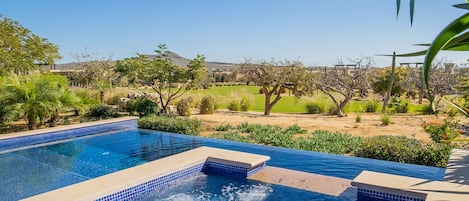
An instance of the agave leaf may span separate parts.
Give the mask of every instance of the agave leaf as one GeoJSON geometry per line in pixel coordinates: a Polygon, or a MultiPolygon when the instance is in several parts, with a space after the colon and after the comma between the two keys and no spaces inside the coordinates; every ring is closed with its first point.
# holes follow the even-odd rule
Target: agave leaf
{"type": "Polygon", "coordinates": [[[416,46],[431,46],[431,44],[427,43],[424,43],[420,44],[413,44],[416,46]]]}
{"type": "Polygon", "coordinates": [[[461,106],[458,104],[452,101],[448,100],[444,98],[441,99],[443,100],[454,107],[459,111],[462,113],[467,117],[469,117],[469,109],[465,108],[466,107],[461,106]]]}
{"type": "Polygon", "coordinates": [[[431,68],[431,64],[434,59],[440,50],[441,50],[455,37],[463,32],[469,28],[469,13],[467,13],[452,22],[439,33],[432,43],[432,45],[428,49],[424,61],[423,72],[422,70],[424,82],[427,92],[432,108],[434,107],[433,102],[433,98],[431,95],[429,87],[429,72],[431,68]]]}
{"type": "Polygon", "coordinates": [[[396,0],[397,8],[397,10],[396,19],[399,15],[400,9],[401,0],[396,0]]]}
{"type": "Polygon", "coordinates": [[[469,3],[465,3],[464,4],[460,4],[452,5],[457,8],[469,10],[469,3]]]}
{"type": "Polygon", "coordinates": [[[411,27],[413,23],[414,14],[415,2],[415,0],[410,0],[410,13],[411,27]]]}
{"type": "MultiPolygon", "coordinates": [[[[410,57],[421,56],[425,55],[427,50],[425,50],[421,51],[415,52],[403,54],[397,54],[394,56],[398,57],[410,57]]],[[[380,56],[392,56],[394,55],[377,55],[380,56]]]]}

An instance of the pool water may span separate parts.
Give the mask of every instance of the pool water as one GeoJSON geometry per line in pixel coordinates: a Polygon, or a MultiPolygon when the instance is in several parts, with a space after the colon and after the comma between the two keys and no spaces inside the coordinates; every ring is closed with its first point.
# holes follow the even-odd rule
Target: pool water
{"type": "Polygon", "coordinates": [[[17,200],[114,172],[202,146],[207,146],[266,155],[272,157],[266,164],[273,166],[349,179],[353,179],[363,170],[367,170],[442,181],[445,169],[352,157],[286,149],[259,145],[241,143],[155,131],[139,129],[133,129],[79,138],[16,150],[4,151],[0,153],[0,194],[1,200],[17,200]]]}
{"type": "MultiPolygon", "coordinates": [[[[295,201],[304,200],[327,201],[348,201],[344,199],[317,193],[276,185],[243,179],[236,179],[213,175],[200,174],[199,176],[182,181],[178,181],[177,185],[165,188],[158,191],[150,193],[135,200],[144,201],[281,201],[295,201]]],[[[355,200],[355,198],[351,198],[350,200],[355,200]]]]}

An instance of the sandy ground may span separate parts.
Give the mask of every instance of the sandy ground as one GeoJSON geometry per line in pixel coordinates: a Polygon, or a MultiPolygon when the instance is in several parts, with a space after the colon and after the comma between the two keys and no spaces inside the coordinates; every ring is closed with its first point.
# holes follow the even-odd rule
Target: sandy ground
{"type": "Polygon", "coordinates": [[[437,118],[433,115],[422,115],[396,114],[390,115],[391,120],[391,124],[387,126],[381,125],[381,114],[361,113],[362,119],[360,123],[355,123],[356,114],[352,113],[345,117],[340,117],[328,115],[310,114],[284,114],[274,113],[269,116],[265,116],[261,113],[255,112],[235,112],[224,110],[217,110],[216,114],[208,115],[193,114],[191,118],[196,118],[203,121],[203,126],[202,135],[207,135],[214,131],[215,127],[224,123],[235,125],[245,122],[252,123],[286,126],[297,124],[303,128],[311,132],[318,129],[348,133],[355,135],[368,137],[382,135],[406,136],[411,138],[415,138],[422,141],[430,141],[429,135],[423,131],[423,126],[427,123],[443,122],[444,117],[437,118]]]}

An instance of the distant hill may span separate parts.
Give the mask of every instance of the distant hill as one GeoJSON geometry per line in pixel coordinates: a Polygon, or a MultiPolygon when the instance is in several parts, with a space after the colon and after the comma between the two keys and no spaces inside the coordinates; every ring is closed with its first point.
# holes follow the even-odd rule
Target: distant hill
{"type": "MultiPolygon", "coordinates": [[[[86,65],[86,63],[92,63],[90,62],[71,62],[73,63],[58,64],[46,66],[44,66],[40,67],[44,70],[71,71],[78,70],[77,68],[82,65],[86,65]]],[[[237,66],[237,64],[222,62],[216,62],[206,61],[207,70],[210,72],[223,71],[229,71],[233,69],[237,66]]],[[[190,60],[178,54],[173,52],[169,52],[168,56],[175,64],[179,66],[184,67],[188,65],[190,60]]],[[[152,59],[157,56],[155,55],[143,55],[151,59],[152,59]]]]}

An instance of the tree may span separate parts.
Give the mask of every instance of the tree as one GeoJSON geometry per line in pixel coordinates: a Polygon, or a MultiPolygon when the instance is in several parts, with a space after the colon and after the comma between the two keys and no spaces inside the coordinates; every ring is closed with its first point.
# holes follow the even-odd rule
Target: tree
{"type": "Polygon", "coordinates": [[[280,100],[282,98],[282,94],[285,89],[292,89],[297,88],[302,79],[299,75],[306,76],[306,71],[302,64],[298,62],[294,62],[286,61],[282,62],[272,61],[268,62],[264,61],[259,63],[252,63],[247,59],[240,67],[240,71],[245,77],[246,81],[253,82],[262,87],[263,94],[265,95],[264,111],[264,115],[270,115],[273,108],[280,100]]]}
{"type": "Polygon", "coordinates": [[[58,52],[58,47],[47,40],[34,34],[29,30],[23,27],[17,22],[0,15],[0,76],[2,76],[14,73],[18,74],[38,69],[38,65],[50,65],[54,63],[54,60],[61,58],[58,52]]]}
{"type": "Polygon", "coordinates": [[[122,75],[120,76],[127,76],[135,83],[139,83],[143,85],[150,85],[159,97],[157,101],[160,105],[163,112],[168,113],[168,107],[172,101],[180,97],[191,87],[197,87],[206,76],[206,72],[205,57],[202,55],[197,55],[197,57],[191,60],[186,67],[182,67],[175,65],[168,55],[169,52],[165,44],[159,44],[157,50],[155,50],[156,56],[152,58],[138,54],[138,57],[125,59],[117,63],[116,71],[122,75]]]}
{"type": "Polygon", "coordinates": [[[349,68],[344,68],[346,67],[339,68],[339,66],[345,66],[343,65],[337,65],[333,68],[327,68],[327,67],[320,71],[318,80],[315,84],[315,87],[330,97],[337,109],[336,114],[340,117],[344,117],[344,109],[346,105],[350,102],[357,92],[363,89],[364,86],[368,86],[368,70],[372,62],[371,58],[369,58],[366,64],[367,65],[357,64],[357,68],[354,69],[353,72],[349,72],[349,68]]]}
{"type": "Polygon", "coordinates": [[[84,54],[74,56],[77,61],[76,64],[78,71],[71,75],[71,79],[85,87],[90,86],[95,89],[99,91],[99,98],[101,105],[104,105],[105,94],[108,90],[112,89],[113,82],[117,79],[118,75],[115,70],[116,66],[115,62],[113,62],[111,57],[107,58],[93,58],[85,52],[84,54]]]}
{"type": "Polygon", "coordinates": [[[2,88],[2,102],[12,106],[14,110],[18,110],[22,113],[28,124],[28,128],[32,130],[38,126],[38,121],[41,125],[48,118],[52,118],[51,125],[54,126],[58,116],[58,112],[65,107],[73,104],[78,101],[68,89],[68,81],[62,76],[50,74],[31,74],[33,75],[21,76],[10,76],[4,83],[6,84],[2,88]]]}

